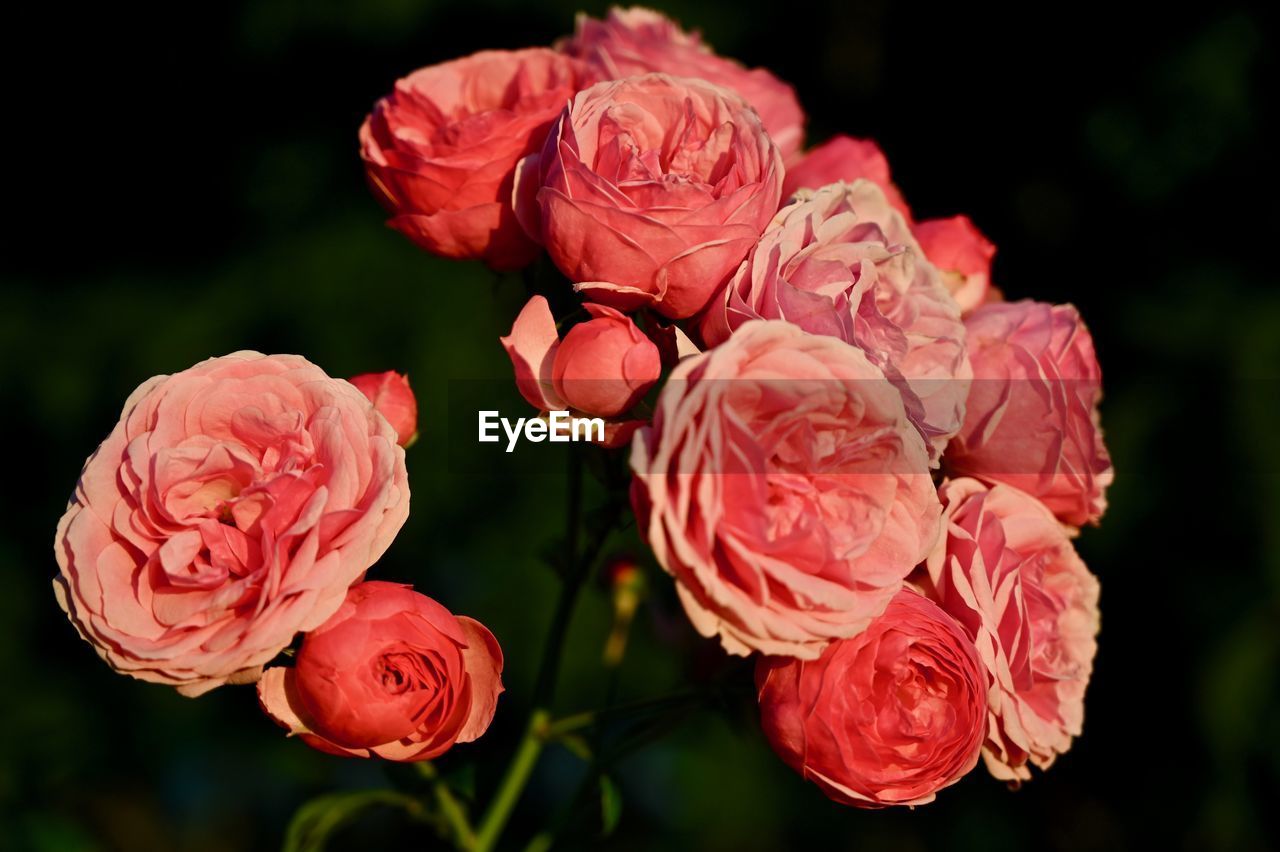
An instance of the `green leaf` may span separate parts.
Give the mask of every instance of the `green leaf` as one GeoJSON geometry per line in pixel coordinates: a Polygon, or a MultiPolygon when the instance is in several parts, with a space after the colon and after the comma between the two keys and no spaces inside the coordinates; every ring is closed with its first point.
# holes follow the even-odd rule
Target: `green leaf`
{"type": "Polygon", "coordinates": [[[368,790],[324,795],[311,800],[300,807],[294,815],[286,831],[282,852],[322,852],[332,832],[355,820],[361,812],[371,807],[382,805],[402,808],[415,817],[422,817],[422,804],[411,796],[388,789],[368,790]]]}
{"type": "Polygon", "coordinates": [[[610,777],[606,775],[600,775],[602,830],[602,836],[609,836],[616,828],[621,815],[622,801],[620,793],[617,787],[610,777]]]}
{"type": "Polygon", "coordinates": [[[592,749],[586,739],[578,735],[568,733],[558,737],[557,741],[570,752],[579,758],[585,761],[590,761],[592,758],[592,749]]]}

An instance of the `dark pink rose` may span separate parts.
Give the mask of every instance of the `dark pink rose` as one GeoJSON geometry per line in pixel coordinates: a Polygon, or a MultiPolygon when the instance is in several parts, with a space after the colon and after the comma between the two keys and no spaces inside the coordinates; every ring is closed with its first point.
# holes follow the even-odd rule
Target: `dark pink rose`
{"type": "Polygon", "coordinates": [[[348,379],[374,404],[375,409],[387,419],[396,431],[399,445],[406,448],[417,437],[417,407],[416,398],[410,386],[407,376],[393,371],[379,373],[366,373],[348,379]]]}
{"type": "Polygon", "coordinates": [[[1075,526],[1098,521],[1106,507],[1105,491],[1115,476],[1099,424],[1098,404],[1101,397],[1101,374],[1090,335],[1074,306],[1022,301],[983,305],[966,319],[967,344],[974,377],[968,399],[964,426],[946,452],[946,466],[954,474],[1010,484],[1038,498],[1064,522],[1075,526]]]}
{"type": "Polygon", "coordinates": [[[996,248],[976,227],[967,216],[959,215],[953,217],[927,220],[916,223],[913,232],[925,255],[942,273],[944,282],[965,316],[987,301],[989,296],[991,266],[996,248]]]}
{"type": "Polygon", "coordinates": [[[986,730],[986,674],[971,640],[951,617],[911,588],[904,588],[866,629],[854,637],[833,641],[816,661],[764,656],[757,663],[756,678],[763,731],[773,748],[788,765],[838,803],[867,808],[925,804],[975,767],[986,730]]]}
{"type": "Polygon", "coordinates": [[[735,61],[717,56],[701,39],[698,32],[686,33],[672,20],[653,10],[636,7],[626,9],[612,7],[603,21],[579,14],[575,35],[558,45],[564,52],[586,60],[598,74],[610,80],[652,72],[662,72],[676,76],[701,79],[736,92],[754,108],[785,158],[797,153],[804,142],[805,116],[792,88],[765,69],[747,69],[735,61]]]}
{"type": "Polygon", "coordinates": [[[378,102],[360,130],[361,152],[374,193],[392,215],[388,223],[431,253],[455,259],[480,259],[496,270],[522,268],[536,256],[538,248],[518,224],[510,203],[516,161],[540,147],[548,129],[572,95],[588,81],[582,64],[550,49],[536,48],[516,51],[484,51],[465,58],[423,68],[398,81],[392,93],[378,102]]]}
{"type": "Polygon", "coordinates": [[[454,615],[435,601],[405,585],[383,582],[365,582],[352,587],[344,603],[327,621],[306,636],[293,667],[269,667],[258,685],[260,704],[275,721],[313,747],[334,754],[415,762],[435,758],[459,742],[470,742],[482,735],[491,723],[501,691],[502,651],[493,636],[480,622],[454,615]]]}
{"type": "Polygon", "coordinates": [[[860,179],[868,180],[880,187],[891,205],[911,224],[912,214],[900,191],[892,181],[889,164],[879,145],[872,140],[838,135],[805,153],[799,161],[789,166],[784,184],[783,196],[790,196],[801,189],[816,190],[826,185],[842,181],[851,183],[860,179]]]}
{"type": "Polygon", "coordinates": [[[992,681],[989,697],[990,724],[983,759],[994,777],[1013,782],[1030,779],[1029,763],[1046,770],[1082,731],[1083,701],[1097,647],[1099,584],[1076,553],[1066,532],[1049,511],[1035,499],[1007,485],[986,486],[974,479],[957,479],[943,485],[940,496],[945,505],[945,532],[927,563],[936,598],[973,639],[992,681]]]}

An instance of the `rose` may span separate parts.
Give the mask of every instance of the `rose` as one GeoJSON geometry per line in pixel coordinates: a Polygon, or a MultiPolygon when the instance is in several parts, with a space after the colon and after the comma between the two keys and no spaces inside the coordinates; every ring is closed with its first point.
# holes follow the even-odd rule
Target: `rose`
{"type": "Polygon", "coordinates": [[[958,307],[947,292],[936,269],[924,259],[906,223],[875,184],[862,179],[852,184],[836,183],[815,192],[803,191],[780,211],[724,289],[715,297],[701,320],[701,335],[710,346],[723,342],[741,324],[755,318],[786,319],[813,333],[830,335],[859,346],[903,390],[912,419],[929,442],[935,462],[948,441],[961,427],[970,373],[958,307]]]}
{"type": "Polygon", "coordinates": [[[345,602],[325,623],[305,637],[294,667],[269,667],[258,686],[260,705],[278,723],[316,749],[336,754],[414,762],[435,758],[459,742],[470,742],[482,735],[491,723],[501,691],[502,651],[493,636],[480,622],[453,614],[430,598],[398,583],[366,582],[352,587],[345,602]]]}
{"type": "Polygon", "coordinates": [[[1023,301],[982,306],[966,319],[967,346],[974,373],[963,427],[947,451],[946,461],[951,474],[973,476],[989,482],[1006,482],[1038,498],[1066,524],[1096,523],[1106,508],[1105,491],[1115,476],[1099,425],[1098,403],[1101,396],[1101,374],[1090,335],[1074,306],[1023,301]]]}
{"type": "Polygon", "coordinates": [[[540,411],[573,409],[589,416],[616,417],[628,411],[657,381],[662,371],[658,347],[644,335],[628,316],[606,306],[589,304],[585,306],[592,319],[573,326],[561,342],[546,298],[534,295],[516,318],[509,336],[501,338],[515,369],[518,388],[527,401],[540,411]]]}
{"type": "Polygon", "coordinates": [[[1065,530],[1039,501],[1007,485],[987,486],[968,478],[946,482],[940,491],[945,508],[945,533],[927,563],[936,598],[973,639],[994,684],[989,693],[989,734],[983,751],[987,767],[996,778],[1014,782],[1031,778],[1027,762],[1046,770],[1082,731],[1084,694],[1091,674],[1099,622],[1098,606],[1099,584],[1075,552],[1065,530]]]}
{"type": "Polygon", "coordinates": [[[763,731],[774,750],[787,764],[837,802],[858,807],[923,804],[933,800],[937,791],[956,782],[975,766],[986,729],[986,676],[971,641],[951,618],[919,593],[905,587],[869,627],[853,638],[836,640],[814,662],[765,656],[757,662],[756,679],[763,731]]]}
{"type": "Polygon", "coordinates": [[[388,420],[397,433],[399,445],[403,447],[409,446],[417,438],[417,402],[406,376],[390,370],[382,373],[368,373],[355,376],[348,380],[372,402],[376,410],[388,420]]]}
{"type": "Polygon", "coordinates": [[[544,243],[552,260],[587,298],[625,311],[650,305],[671,318],[688,317],[702,308],[755,242],[778,206],[783,171],[780,156],[754,113],[734,94],[703,81],[653,74],[598,84],[578,94],[552,129],[540,154],[521,162],[518,183],[520,220],[544,243]]]}
{"type": "Polygon", "coordinates": [[[197,695],[228,681],[256,681],[263,665],[290,643],[295,633],[315,628],[339,607],[349,586],[385,551],[408,515],[409,493],[403,454],[392,427],[353,385],[330,377],[300,356],[241,352],[203,362],[177,374],[149,379],[128,398],[118,424],[87,462],[57,531],[55,550],[61,573],[53,583],[59,602],[78,631],[113,669],[140,679],[177,686],[184,695],[197,695]]]}
{"type": "Polygon", "coordinates": [[[853,182],[860,179],[869,180],[881,188],[890,204],[899,211],[909,224],[913,221],[910,209],[897,186],[893,183],[887,159],[878,144],[872,140],[839,135],[806,152],[798,162],[789,165],[783,189],[784,196],[790,196],[802,189],[816,190],[826,185],[838,182],[853,182]]]}
{"type": "Polygon", "coordinates": [[[733,60],[717,56],[701,40],[698,32],[684,33],[675,22],[655,11],[636,7],[625,9],[612,7],[604,20],[593,19],[584,14],[578,16],[575,35],[558,46],[566,53],[584,59],[603,77],[615,79],[652,72],[662,72],[677,76],[701,79],[736,92],[756,110],[769,133],[785,158],[795,154],[803,143],[805,116],[792,88],[765,69],[747,69],[733,60]]]}
{"type": "Polygon", "coordinates": [[[640,430],[632,444],[632,500],[640,529],[664,569],[674,577],[682,603],[695,628],[704,636],[718,635],[726,651],[744,656],[752,651],[814,659],[829,641],[857,634],[884,609],[910,571],[933,549],[940,513],[923,440],[908,419],[900,393],[860,350],[835,338],[808,334],[798,327],[781,321],[752,321],[715,349],[680,361],[660,394],[652,427],[640,430]]]}
{"type": "Polygon", "coordinates": [[[943,274],[944,283],[960,307],[962,314],[969,314],[989,299],[991,262],[997,248],[976,227],[967,216],[960,215],[954,217],[926,220],[915,224],[913,231],[925,255],[943,274]]]}
{"type": "Polygon", "coordinates": [[[480,259],[498,271],[518,268],[532,261],[538,250],[515,219],[510,200],[516,161],[541,146],[549,127],[570,97],[588,81],[579,62],[546,48],[515,51],[485,51],[461,59],[423,68],[398,81],[392,93],[379,101],[360,129],[361,153],[372,188],[392,216],[388,223],[431,253],[455,259],[480,259]]]}

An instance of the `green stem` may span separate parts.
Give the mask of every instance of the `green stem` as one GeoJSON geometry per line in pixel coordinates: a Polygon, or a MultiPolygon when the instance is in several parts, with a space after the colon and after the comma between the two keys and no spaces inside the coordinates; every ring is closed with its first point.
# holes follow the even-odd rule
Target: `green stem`
{"type": "Polygon", "coordinates": [[[545,743],[545,729],[550,716],[547,712],[539,709],[534,711],[525,734],[476,834],[475,842],[472,848],[476,852],[489,852],[495,845],[536,764],[545,743]]]}
{"type": "Polygon", "coordinates": [[[566,716],[551,722],[546,729],[546,739],[554,739],[559,736],[603,722],[645,713],[650,710],[667,709],[686,704],[700,704],[707,700],[707,695],[695,690],[686,690],[659,697],[634,701],[566,716]]]}
{"type": "Polygon", "coordinates": [[[463,850],[473,850],[476,841],[475,834],[467,815],[466,808],[457,799],[434,765],[429,762],[422,762],[417,764],[420,774],[431,782],[433,793],[440,812],[451,832],[456,846],[463,850]]]}

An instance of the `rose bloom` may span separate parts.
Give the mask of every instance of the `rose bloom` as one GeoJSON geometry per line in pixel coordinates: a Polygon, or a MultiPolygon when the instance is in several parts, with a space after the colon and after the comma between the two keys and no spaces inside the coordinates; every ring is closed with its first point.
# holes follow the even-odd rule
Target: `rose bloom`
{"type": "Polygon", "coordinates": [[[398,81],[392,93],[379,101],[360,129],[361,153],[373,191],[392,215],[388,223],[431,253],[455,259],[480,259],[496,270],[518,269],[533,260],[538,250],[517,222],[510,204],[516,161],[541,146],[548,129],[573,94],[587,82],[583,66],[575,60],[548,49],[536,48],[516,51],[484,51],[465,58],[423,68],[398,81]]]}
{"type": "Polygon", "coordinates": [[[352,587],[340,609],[304,639],[294,667],[269,667],[258,685],[260,703],[268,716],[312,747],[335,754],[413,762],[435,758],[459,742],[471,742],[487,731],[501,693],[502,651],[492,634],[478,621],[454,615],[438,603],[404,585],[385,582],[365,582],[352,587]]]}
{"type": "Polygon", "coordinates": [[[1031,778],[1028,763],[1046,770],[1082,731],[1084,697],[1097,647],[1099,584],[1076,553],[1063,527],[1037,500],[1005,484],[988,488],[974,479],[949,480],[940,490],[945,507],[945,533],[927,564],[939,604],[961,624],[973,640],[994,684],[989,693],[989,730],[983,753],[988,768],[996,778],[1015,782],[1031,778]]]}
{"type": "Polygon", "coordinates": [[[913,221],[910,209],[897,186],[892,181],[889,163],[882,150],[874,140],[856,138],[845,135],[838,135],[806,152],[798,162],[789,166],[784,184],[783,196],[790,196],[802,189],[816,190],[826,185],[842,181],[851,183],[860,179],[869,180],[881,188],[890,204],[900,213],[909,224],[913,221]]]}
{"type": "Polygon", "coordinates": [[[985,305],[966,318],[967,344],[974,375],[962,430],[947,451],[947,467],[952,474],[973,476],[991,482],[1006,482],[1038,498],[1066,524],[1096,523],[1106,508],[1105,491],[1115,476],[1099,425],[1098,403],[1101,397],[1101,373],[1090,335],[1074,306],[1022,301],[985,305]]]}
{"type": "Polygon", "coordinates": [[[701,39],[698,32],[686,33],[672,20],[653,10],[636,7],[626,9],[612,7],[603,21],[579,13],[575,35],[558,45],[564,52],[585,59],[602,78],[615,79],[652,72],[662,72],[677,76],[701,79],[736,92],[753,107],[785,158],[797,153],[804,140],[805,116],[792,87],[764,69],[747,69],[733,60],[717,56],[701,39]]]}
{"type": "Polygon", "coordinates": [[[640,431],[632,445],[632,500],[640,529],[663,568],[675,578],[679,596],[695,628],[704,636],[718,636],[726,651],[744,656],[752,651],[814,659],[829,641],[858,634],[880,613],[901,587],[903,578],[929,553],[937,536],[940,507],[929,473],[926,445],[908,419],[900,393],[861,350],[832,337],[812,335],[785,321],[752,321],[716,349],[680,361],[661,392],[652,426],[640,431]]]}
{"type": "Polygon", "coordinates": [[[360,374],[348,380],[372,402],[376,410],[388,420],[396,431],[399,445],[405,448],[417,438],[417,402],[406,375],[390,371],[379,373],[360,374]]]}
{"type": "Polygon", "coordinates": [[[762,656],[755,670],[763,731],[772,747],[787,764],[837,802],[858,807],[923,804],[933,800],[937,791],[956,782],[975,767],[986,730],[986,674],[971,641],[953,619],[916,591],[904,587],[884,612],[857,636],[832,642],[816,661],[762,656]]]}
{"type": "Polygon", "coordinates": [[[836,183],[815,192],[801,192],[777,216],[701,319],[701,333],[708,346],[721,343],[742,324],[756,318],[785,319],[813,333],[833,336],[862,348],[907,397],[908,413],[929,443],[934,461],[962,424],[970,373],[959,309],[944,287],[938,271],[925,260],[905,221],[875,184],[863,179],[852,184],[836,183]]]}
{"type": "Polygon", "coordinates": [[[561,341],[545,296],[533,296],[516,318],[509,336],[501,338],[515,369],[518,388],[529,403],[540,411],[572,409],[587,415],[611,418],[625,413],[657,382],[661,372],[661,360],[658,347],[644,335],[629,317],[609,307],[587,303],[585,307],[591,318],[572,327],[561,341]]]}
{"type": "Polygon", "coordinates": [[[967,315],[990,299],[990,270],[996,248],[976,227],[967,216],[959,216],[921,221],[914,226],[913,232],[925,255],[942,273],[945,284],[959,306],[963,315],[967,315]]]}
{"type": "Polygon", "coordinates": [[[735,94],[703,81],[653,74],[598,84],[578,94],[550,133],[541,154],[521,162],[518,205],[522,221],[544,243],[552,260],[587,298],[625,311],[650,306],[672,318],[687,317],[700,310],[752,247],[778,207],[783,170],[780,155],[752,110],[735,94]]]}
{"type": "Polygon", "coordinates": [[[148,379],[127,399],[119,423],[88,461],[57,531],[55,550],[61,572],[53,584],[58,600],[79,632],[115,670],[143,680],[174,685],[185,695],[197,695],[226,682],[248,682],[301,631],[314,629],[337,609],[349,588],[386,549],[408,516],[409,492],[403,452],[391,425],[352,384],[332,378],[300,356],[240,352],[202,362],[180,373],[148,379]]]}

